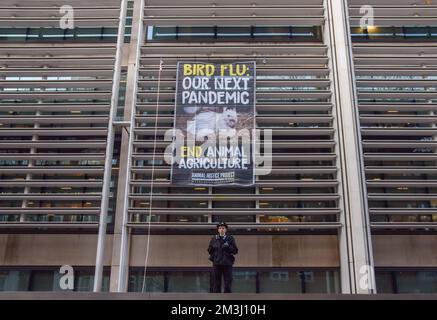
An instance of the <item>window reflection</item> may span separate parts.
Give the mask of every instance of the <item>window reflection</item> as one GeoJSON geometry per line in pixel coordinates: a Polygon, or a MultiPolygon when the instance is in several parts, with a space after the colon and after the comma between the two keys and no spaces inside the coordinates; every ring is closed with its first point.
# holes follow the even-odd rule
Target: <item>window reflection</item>
{"type": "Polygon", "coordinates": [[[376,270],[376,281],[378,293],[429,293],[437,293],[437,270],[376,270]]]}
{"type": "MultiPolygon", "coordinates": [[[[247,270],[238,268],[233,271],[233,292],[242,293],[340,293],[339,271],[332,269],[321,269],[313,270],[309,269],[299,270],[291,270],[282,268],[278,268],[267,270],[247,270]]],[[[206,268],[198,271],[186,270],[148,270],[144,283],[144,270],[140,268],[133,268],[130,270],[128,292],[141,292],[144,286],[146,292],[210,292],[212,282],[210,270],[206,268]]]]}
{"type": "Polygon", "coordinates": [[[147,41],[238,41],[317,41],[321,41],[321,28],[318,26],[301,26],[297,27],[291,26],[204,26],[148,26],[147,31],[147,41]]]}
{"type": "MultiPolygon", "coordinates": [[[[58,270],[40,269],[33,270],[31,269],[10,269],[0,268],[0,291],[61,291],[60,284],[61,275],[58,270]]],[[[94,269],[74,268],[74,287],[73,291],[93,291],[94,275],[94,269]]],[[[109,291],[109,270],[104,270],[102,291],[109,291]]]]}

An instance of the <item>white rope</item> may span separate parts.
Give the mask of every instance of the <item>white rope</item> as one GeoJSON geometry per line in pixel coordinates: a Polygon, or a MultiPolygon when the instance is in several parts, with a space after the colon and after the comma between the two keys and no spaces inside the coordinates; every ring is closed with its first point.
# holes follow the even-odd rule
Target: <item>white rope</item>
{"type": "Polygon", "coordinates": [[[162,57],[160,60],[158,78],[157,93],[155,113],[154,141],[152,160],[151,181],[150,185],[149,204],[148,224],[147,233],[146,253],[145,257],[144,268],[144,272],[142,286],[142,293],[146,292],[146,278],[147,268],[149,256],[150,240],[151,220],[152,212],[153,190],[154,182],[155,160],[157,137],[158,115],[159,107],[160,89],[161,75],[163,63],[162,57]]]}

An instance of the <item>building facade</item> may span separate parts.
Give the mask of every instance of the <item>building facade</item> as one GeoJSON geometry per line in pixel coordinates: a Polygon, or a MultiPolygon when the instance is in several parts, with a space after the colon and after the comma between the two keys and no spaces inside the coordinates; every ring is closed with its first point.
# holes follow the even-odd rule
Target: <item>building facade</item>
{"type": "Polygon", "coordinates": [[[71,266],[74,271],[74,291],[151,292],[210,292],[210,267],[206,247],[218,221],[227,221],[240,249],[234,271],[234,292],[254,293],[437,293],[437,134],[435,114],[437,103],[437,2],[412,0],[274,0],[270,1],[130,0],[40,0],[2,0],[0,14],[0,291],[60,291],[61,266],[71,266]],[[171,185],[170,167],[164,160],[164,152],[170,141],[164,137],[167,130],[173,128],[177,61],[227,62],[256,60],[256,128],[271,131],[271,173],[257,176],[254,187],[195,187],[171,185]]]}

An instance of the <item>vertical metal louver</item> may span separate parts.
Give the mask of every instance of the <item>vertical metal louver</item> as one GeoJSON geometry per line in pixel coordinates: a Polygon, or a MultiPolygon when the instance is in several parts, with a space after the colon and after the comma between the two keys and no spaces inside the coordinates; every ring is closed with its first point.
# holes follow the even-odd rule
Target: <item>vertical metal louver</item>
{"type": "Polygon", "coordinates": [[[327,48],[321,37],[321,27],[324,22],[323,0],[289,2],[277,0],[267,5],[252,5],[250,1],[225,1],[217,5],[212,2],[185,1],[183,8],[174,1],[147,1],[144,13],[145,37],[141,50],[135,118],[128,214],[129,225],[134,228],[147,227],[155,126],[156,116],[158,125],[157,151],[155,161],[153,202],[152,209],[152,228],[182,228],[201,229],[210,227],[209,223],[217,216],[234,222],[240,230],[251,228],[266,230],[288,231],[299,229],[321,229],[326,230],[338,228],[338,200],[336,159],[327,48]],[[173,114],[176,77],[176,64],[178,60],[219,61],[257,60],[257,128],[273,130],[273,169],[271,175],[257,178],[256,187],[234,188],[227,187],[193,188],[173,187],[169,184],[170,168],[163,160],[164,148],[170,143],[163,140],[164,131],[173,127],[173,114]],[[159,64],[162,58],[163,64],[158,115],[155,114],[157,96],[159,64]],[[310,39],[299,40],[305,32],[314,34],[310,39]],[[283,37],[278,41],[271,30],[278,30],[276,36],[283,37]],[[262,32],[271,33],[262,39],[262,32]]]}
{"type": "Polygon", "coordinates": [[[371,1],[349,0],[349,11],[350,17],[358,101],[368,194],[369,210],[373,229],[420,229],[435,228],[437,221],[437,187],[436,151],[437,69],[437,24],[435,19],[437,8],[435,4],[410,0],[396,1],[371,1]],[[374,26],[360,28],[360,8],[365,5],[371,5],[374,13],[374,26]]]}
{"type": "Polygon", "coordinates": [[[97,227],[100,205],[107,133],[120,7],[120,0],[76,1],[38,1],[2,0],[0,7],[0,187],[0,227],[39,225],[50,226],[97,227]],[[61,29],[59,23],[62,16],[59,9],[64,5],[73,5],[74,15],[74,29],[61,29]]]}

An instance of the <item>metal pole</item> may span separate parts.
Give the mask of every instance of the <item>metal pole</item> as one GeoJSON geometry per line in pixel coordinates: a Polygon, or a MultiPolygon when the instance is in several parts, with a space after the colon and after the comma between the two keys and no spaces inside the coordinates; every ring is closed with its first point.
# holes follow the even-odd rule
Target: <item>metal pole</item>
{"type": "Polygon", "coordinates": [[[115,131],[114,124],[113,124],[117,109],[119,96],[119,86],[121,73],[122,55],[122,50],[124,42],[125,27],[125,23],[127,11],[127,0],[122,0],[121,2],[116,52],[113,78],[111,102],[110,108],[106,150],[103,181],[102,192],[100,217],[95,269],[94,286],[93,292],[100,292],[102,287],[104,261],[105,243],[107,222],[109,199],[109,195],[112,171],[112,163],[115,131]]]}
{"type": "Polygon", "coordinates": [[[135,59],[137,65],[136,66],[134,74],[134,88],[132,91],[132,100],[129,136],[128,154],[127,156],[128,162],[126,168],[125,192],[124,197],[123,215],[121,239],[120,252],[119,278],[117,292],[126,292],[126,282],[128,270],[129,244],[129,230],[127,225],[129,221],[128,217],[129,199],[131,172],[134,134],[136,110],[136,97],[138,89],[138,81],[140,64],[141,48],[143,43],[144,33],[144,14],[145,2],[144,0],[140,0],[140,12],[138,22],[136,54],[135,59]]]}

